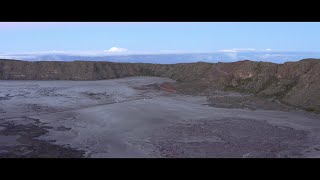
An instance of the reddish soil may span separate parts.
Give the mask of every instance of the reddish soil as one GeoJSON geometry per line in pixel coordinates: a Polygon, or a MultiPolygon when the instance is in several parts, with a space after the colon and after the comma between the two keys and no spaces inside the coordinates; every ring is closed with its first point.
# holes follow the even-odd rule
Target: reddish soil
{"type": "Polygon", "coordinates": [[[159,86],[161,90],[164,90],[170,92],[174,92],[172,93],[176,92],[176,88],[170,83],[166,82],[163,83],[159,85],[161,86],[159,86]]]}

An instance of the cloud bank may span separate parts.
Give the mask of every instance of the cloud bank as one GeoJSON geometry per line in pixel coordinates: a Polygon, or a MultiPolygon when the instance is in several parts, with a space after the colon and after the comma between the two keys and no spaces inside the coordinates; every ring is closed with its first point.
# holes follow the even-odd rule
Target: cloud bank
{"type": "Polygon", "coordinates": [[[255,49],[251,48],[235,48],[231,49],[227,49],[219,50],[219,52],[226,52],[230,53],[231,52],[232,53],[244,51],[255,51],[255,49]]]}
{"type": "Polygon", "coordinates": [[[124,52],[128,51],[128,50],[124,48],[113,47],[108,50],[105,51],[108,52],[112,52],[110,53],[116,52],[116,53],[120,52],[124,52]]]}

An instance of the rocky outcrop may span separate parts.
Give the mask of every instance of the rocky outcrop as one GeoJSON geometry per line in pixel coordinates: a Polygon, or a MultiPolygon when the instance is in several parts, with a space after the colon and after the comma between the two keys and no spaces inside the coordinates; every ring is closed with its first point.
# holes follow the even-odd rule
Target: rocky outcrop
{"type": "Polygon", "coordinates": [[[266,62],[256,62],[247,60],[230,63],[203,63],[205,62],[174,64],[170,65],[162,64],[128,63],[98,62],[75,61],[73,62],[31,62],[11,60],[0,60],[0,79],[5,80],[97,80],[117,78],[132,76],[157,76],[170,78],[182,82],[191,82],[194,88],[198,88],[209,91],[215,89],[248,93],[252,93],[258,96],[275,98],[289,105],[303,108],[312,111],[320,112],[320,60],[316,59],[306,59],[298,62],[289,62],[282,64],[278,64],[266,62]]]}

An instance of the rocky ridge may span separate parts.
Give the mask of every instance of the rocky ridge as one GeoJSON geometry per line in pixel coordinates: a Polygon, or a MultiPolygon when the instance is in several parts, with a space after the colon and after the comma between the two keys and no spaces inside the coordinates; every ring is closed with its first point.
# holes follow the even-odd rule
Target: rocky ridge
{"type": "Polygon", "coordinates": [[[193,92],[205,95],[209,95],[216,90],[231,91],[249,93],[261,97],[273,98],[285,104],[315,112],[320,112],[320,59],[304,59],[297,62],[287,62],[283,64],[278,64],[266,62],[257,62],[247,60],[229,63],[211,63],[199,62],[195,63],[165,64],[129,63],[100,62],[84,61],[63,62],[49,61],[42,61],[32,62],[12,60],[0,60],[0,80],[98,80],[118,78],[133,76],[155,76],[171,78],[177,81],[177,91],[193,92]]]}

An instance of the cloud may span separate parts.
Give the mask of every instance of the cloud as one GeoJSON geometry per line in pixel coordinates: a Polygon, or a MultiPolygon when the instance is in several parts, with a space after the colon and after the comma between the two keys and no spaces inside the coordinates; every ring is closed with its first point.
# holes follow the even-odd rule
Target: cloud
{"type": "Polygon", "coordinates": [[[269,49],[264,49],[267,51],[272,51],[272,49],[268,48],[269,49]]]}
{"type": "Polygon", "coordinates": [[[159,53],[185,53],[188,51],[183,51],[179,50],[181,51],[177,50],[160,50],[159,53]]]}
{"type": "Polygon", "coordinates": [[[31,52],[27,52],[23,54],[36,55],[40,55],[55,54],[67,54],[67,52],[65,51],[55,50],[51,50],[49,51],[45,51],[31,52]]]}
{"type": "Polygon", "coordinates": [[[292,57],[295,55],[289,54],[265,54],[257,56],[263,59],[272,58],[277,57],[281,58],[286,57],[292,57]]]}
{"type": "Polygon", "coordinates": [[[54,50],[50,50],[48,51],[33,51],[27,52],[11,53],[1,53],[0,55],[7,55],[5,56],[9,55],[22,56],[28,55],[26,56],[33,55],[43,55],[58,54],[65,54],[69,53],[65,51],[54,50]]]}
{"type": "Polygon", "coordinates": [[[108,50],[105,51],[107,52],[124,52],[128,51],[128,50],[124,48],[113,47],[108,50]]]}
{"type": "Polygon", "coordinates": [[[255,49],[251,48],[232,48],[234,49],[229,49],[219,50],[219,52],[234,52],[232,53],[243,51],[255,51],[255,49]]]}
{"type": "Polygon", "coordinates": [[[223,50],[219,50],[219,52],[224,52],[233,53],[237,52],[237,51],[230,49],[227,49],[223,50]]]}
{"type": "Polygon", "coordinates": [[[0,55],[0,59],[13,59],[20,60],[32,58],[36,58],[36,56],[30,56],[16,55],[17,56],[13,55],[0,55]]]}
{"type": "Polygon", "coordinates": [[[237,52],[227,52],[229,53],[225,53],[225,55],[233,59],[237,59],[237,54],[238,56],[237,52]]]}
{"type": "Polygon", "coordinates": [[[50,56],[58,55],[75,56],[93,56],[91,57],[98,56],[106,56],[111,55],[109,56],[126,55],[131,55],[138,54],[136,55],[149,54],[161,54],[156,52],[138,51],[130,51],[123,48],[113,47],[108,50],[88,50],[84,51],[76,50],[67,51],[55,50],[39,51],[25,52],[15,52],[0,53],[0,58],[10,58],[17,59],[33,57],[37,57],[49,55],[50,56]]]}

